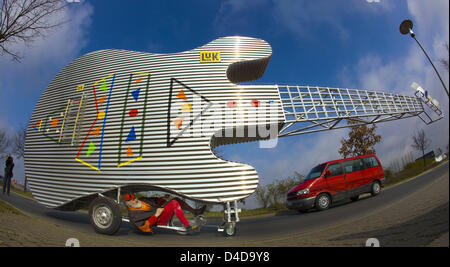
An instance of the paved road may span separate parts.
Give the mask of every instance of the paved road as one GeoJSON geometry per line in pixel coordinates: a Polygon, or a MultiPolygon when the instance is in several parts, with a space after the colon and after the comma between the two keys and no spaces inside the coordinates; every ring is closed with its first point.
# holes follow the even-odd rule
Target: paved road
{"type": "MultiPolygon", "coordinates": [[[[201,233],[190,236],[181,236],[167,230],[157,229],[156,234],[150,237],[140,232],[127,223],[123,223],[115,238],[128,242],[147,243],[152,243],[162,246],[223,246],[265,244],[270,244],[270,240],[277,240],[288,239],[293,236],[298,236],[308,232],[328,228],[371,215],[396,203],[405,202],[404,199],[445,176],[448,180],[449,167],[448,162],[419,177],[394,187],[386,189],[377,197],[364,197],[359,201],[351,203],[347,201],[337,203],[329,210],[322,212],[313,211],[305,214],[300,214],[296,212],[286,212],[274,215],[265,215],[242,219],[238,226],[237,236],[226,238],[216,231],[219,220],[212,220],[208,222],[209,226],[202,228],[201,233]]],[[[89,222],[88,215],[77,212],[63,212],[45,208],[34,201],[17,195],[13,194],[8,198],[0,196],[0,198],[8,202],[28,214],[48,220],[59,225],[66,225],[76,230],[95,235],[94,231],[89,222]]],[[[446,221],[446,229],[441,229],[435,233],[448,232],[448,185],[446,191],[447,197],[446,204],[439,207],[434,211],[440,219],[446,221]]],[[[434,233],[419,243],[410,244],[417,246],[426,245],[436,237],[434,233]]],[[[415,239],[414,235],[409,238],[407,232],[404,237],[407,245],[408,238],[415,239]]],[[[392,228],[393,234],[396,230],[392,228]]],[[[382,233],[385,235],[390,233],[382,233]]]]}

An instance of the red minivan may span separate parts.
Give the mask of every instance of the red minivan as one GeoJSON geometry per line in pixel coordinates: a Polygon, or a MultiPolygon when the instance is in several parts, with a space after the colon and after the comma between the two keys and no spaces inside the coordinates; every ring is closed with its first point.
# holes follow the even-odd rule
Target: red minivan
{"type": "Polygon", "coordinates": [[[288,209],[296,210],[303,212],[315,207],[319,210],[325,210],[329,208],[331,204],[337,201],[349,198],[353,201],[358,200],[360,194],[366,193],[370,193],[374,196],[379,194],[385,182],[384,172],[380,162],[375,154],[331,161],[320,164],[313,168],[303,181],[303,183],[296,186],[289,191],[287,195],[286,205],[288,209]]]}

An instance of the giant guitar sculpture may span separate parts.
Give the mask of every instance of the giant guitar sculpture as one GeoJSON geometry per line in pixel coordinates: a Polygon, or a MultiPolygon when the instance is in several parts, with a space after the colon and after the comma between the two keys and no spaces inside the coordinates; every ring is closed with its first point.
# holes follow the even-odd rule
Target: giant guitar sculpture
{"type": "Polygon", "coordinates": [[[215,146],[242,142],[262,140],[344,127],[343,121],[350,118],[365,124],[418,116],[428,123],[433,121],[424,110],[421,98],[371,91],[301,86],[255,85],[241,85],[237,83],[258,79],[263,75],[272,54],[271,46],[262,39],[235,36],[217,39],[204,46],[185,52],[170,54],[158,54],[121,50],[100,50],[82,56],[72,62],[57,75],[42,95],[34,110],[28,127],[25,152],[25,166],[30,188],[35,199],[47,207],[64,210],[74,210],[91,205],[90,217],[95,229],[102,233],[113,234],[119,227],[121,218],[117,213],[119,194],[128,191],[160,190],[196,201],[224,205],[224,226],[218,227],[229,235],[234,233],[235,222],[239,221],[237,201],[251,195],[258,186],[258,174],[252,166],[220,159],[212,152],[215,146]]]}

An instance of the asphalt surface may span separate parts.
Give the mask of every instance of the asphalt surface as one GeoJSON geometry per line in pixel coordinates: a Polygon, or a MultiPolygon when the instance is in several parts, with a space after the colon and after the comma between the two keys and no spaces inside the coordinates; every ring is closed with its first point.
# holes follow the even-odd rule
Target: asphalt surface
{"type": "MultiPolygon", "coordinates": [[[[169,230],[163,229],[155,229],[156,234],[151,237],[141,232],[128,223],[124,222],[115,237],[121,240],[132,242],[144,242],[151,241],[161,246],[210,245],[224,246],[236,244],[254,244],[260,241],[303,233],[314,230],[321,229],[370,214],[394,203],[398,202],[427,185],[432,183],[440,177],[449,173],[449,167],[448,162],[414,179],[396,186],[382,190],[381,194],[375,197],[362,197],[358,202],[343,201],[334,205],[329,210],[321,212],[313,211],[304,214],[300,214],[295,211],[284,212],[274,215],[265,215],[243,218],[238,224],[238,230],[236,236],[224,238],[222,234],[217,232],[217,226],[221,221],[217,219],[212,219],[202,228],[200,233],[189,236],[178,235],[169,230]]],[[[87,214],[78,212],[64,212],[46,208],[34,201],[12,193],[8,198],[0,195],[0,199],[8,202],[27,214],[50,221],[59,225],[65,225],[82,232],[95,234],[87,214]]],[[[448,218],[448,202],[446,208],[446,215],[448,218]]]]}

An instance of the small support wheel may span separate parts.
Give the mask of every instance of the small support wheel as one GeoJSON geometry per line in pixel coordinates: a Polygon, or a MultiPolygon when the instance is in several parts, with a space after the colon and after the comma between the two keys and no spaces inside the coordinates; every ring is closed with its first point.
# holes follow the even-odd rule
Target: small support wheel
{"type": "Polygon", "coordinates": [[[201,226],[205,225],[206,223],[206,219],[203,215],[199,215],[195,217],[195,221],[196,225],[201,226]]]}
{"type": "Polygon", "coordinates": [[[92,201],[89,210],[89,215],[91,224],[94,228],[96,232],[103,234],[110,235],[114,234],[119,230],[122,219],[121,213],[119,205],[112,200],[104,197],[99,197],[92,201]]]}
{"type": "Polygon", "coordinates": [[[225,236],[234,236],[236,232],[236,223],[232,222],[227,222],[224,227],[224,232],[225,236]]]}

